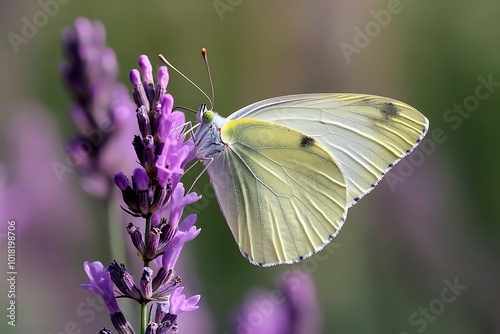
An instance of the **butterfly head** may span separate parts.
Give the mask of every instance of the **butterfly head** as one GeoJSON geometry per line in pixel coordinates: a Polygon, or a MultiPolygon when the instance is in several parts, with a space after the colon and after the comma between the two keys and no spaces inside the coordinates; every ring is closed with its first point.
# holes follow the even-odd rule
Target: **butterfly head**
{"type": "Polygon", "coordinates": [[[205,110],[202,115],[202,119],[203,123],[209,123],[213,121],[215,117],[215,112],[212,110],[205,110]]]}
{"type": "Polygon", "coordinates": [[[225,118],[220,116],[218,113],[211,109],[208,109],[206,105],[202,104],[197,111],[197,121],[201,126],[201,128],[212,128],[220,129],[225,124],[226,120],[225,118]]]}
{"type": "Polygon", "coordinates": [[[199,108],[198,110],[197,117],[199,123],[207,124],[212,122],[213,121],[217,118],[217,114],[216,112],[212,110],[207,108],[206,104],[202,104],[199,108]]]}
{"type": "Polygon", "coordinates": [[[206,104],[201,104],[197,111],[196,118],[199,124],[200,123],[205,124],[210,122],[210,116],[211,116],[207,107],[206,104]]]}

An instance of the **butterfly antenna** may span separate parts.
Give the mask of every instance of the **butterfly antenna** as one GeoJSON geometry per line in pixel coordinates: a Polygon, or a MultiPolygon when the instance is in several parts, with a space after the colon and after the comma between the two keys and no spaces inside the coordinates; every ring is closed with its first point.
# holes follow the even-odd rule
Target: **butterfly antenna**
{"type": "Polygon", "coordinates": [[[167,65],[171,68],[173,69],[185,79],[189,82],[201,92],[208,100],[213,107],[213,103],[211,98],[198,86],[191,80],[175,67],[161,54],[160,53],[158,57],[167,65]]]}
{"type": "Polygon", "coordinates": [[[181,109],[191,112],[195,114],[197,113],[197,110],[192,109],[187,107],[181,106],[176,106],[171,110],[181,109]]]}
{"type": "Polygon", "coordinates": [[[212,101],[211,99],[212,104],[211,106],[211,110],[213,110],[214,106],[215,98],[214,91],[214,87],[210,70],[208,61],[208,57],[206,48],[202,48],[201,52],[204,60],[208,75],[209,79],[212,97],[212,101]]]}

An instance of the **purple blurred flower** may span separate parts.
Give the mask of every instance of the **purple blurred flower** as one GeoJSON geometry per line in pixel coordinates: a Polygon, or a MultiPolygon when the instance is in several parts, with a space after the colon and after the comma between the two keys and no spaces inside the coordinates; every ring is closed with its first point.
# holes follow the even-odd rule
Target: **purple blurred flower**
{"type": "MultiPolygon", "coordinates": [[[[64,156],[61,149],[62,141],[58,135],[57,124],[52,112],[34,104],[23,104],[9,107],[10,118],[3,123],[4,130],[0,139],[3,152],[9,154],[0,167],[0,218],[4,221],[15,219],[21,222],[16,228],[16,232],[20,233],[35,228],[34,233],[50,232],[47,226],[54,228],[69,227],[67,217],[73,213],[78,214],[71,226],[74,232],[86,234],[92,231],[81,225],[87,218],[82,211],[79,193],[74,191],[71,182],[59,182],[57,175],[57,165],[64,161],[64,156]],[[36,230],[39,226],[46,226],[41,230],[36,230]]],[[[39,242],[45,239],[39,238],[39,242]]]]}
{"type": "Polygon", "coordinates": [[[320,332],[320,322],[319,309],[313,283],[310,277],[306,273],[296,270],[294,271],[288,271],[281,276],[279,287],[271,292],[261,290],[257,290],[247,296],[243,304],[237,312],[234,318],[232,327],[235,334],[249,334],[253,333],[266,334],[314,334],[320,332]]]}
{"type": "Polygon", "coordinates": [[[92,22],[85,18],[77,18],[73,27],[64,29],[61,33],[61,37],[67,59],[60,65],[60,71],[67,87],[75,103],[70,108],[70,114],[76,127],[77,136],[68,142],[67,150],[73,162],[85,176],[82,184],[85,189],[94,195],[100,196],[108,194],[111,178],[115,171],[130,166],[127,159],[123,159],[124,153],[133,156],[133,152],[124,141],[129,142],[133,129],[132,115],[130,111],[133,106],[125,86],[117,82],[118,67],[114,51],[106,46],[106,31],[100,22],[92,22]]]}
{"type": "MultiPolygon", "coordinates": [[[[20,282],[25,295],[30,295],[33,300],[49,300],[54,292],[51,287],[64,292],[65,305],[76,305],[81,302],[81,292],[74,289],[74,282],[82,276],[74,267],[75,263],[70,261],[61,266],[61,257],[63,253],[69,257],[68,252],[61,252],[62,249],[78,252],[89,247],[84,243],[94,231],[94,224],[87,224],[92,217],[82,196],[82,192],[76,189],[71,175],[66,182],[60,182],[54,168],[54,164],[64,162],[63,140],[60,135],[55,113],[35,103],[21,103],[8,105],[0,126],[0,218],[2,226],[0,233],[0,249],[7,255],[7,222],[14,219],[16,240],[23,241],[18,250],[30,261],[19,261],[16,270],[36,279],[20,282]],[[58,268],[57,274],[46,268],[58,268]]],[[[23,308],[24,314],[30,314],[31,322],[26,322],[21,332],[37,332],[37,328],[49,328],[56,323],[68,321],[68,317],[74,315],[74,308],[45,307],[42,318],[35,315],[40,311],[40,304],[25,302],[23,308]]],[[[87,328],[85,323],[81,328],[84,333],[87,328]]]]}

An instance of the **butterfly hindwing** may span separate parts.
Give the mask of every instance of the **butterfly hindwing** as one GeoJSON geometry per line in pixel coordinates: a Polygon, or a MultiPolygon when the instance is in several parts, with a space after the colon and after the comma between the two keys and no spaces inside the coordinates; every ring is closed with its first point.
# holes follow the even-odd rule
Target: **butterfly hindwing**
{"type": "Polygon", "coordinates": [[[319,250],[337,233],[344,221],[347,209],[346,194],[346,187],[343,176],[335,160],[329,152],[313,138],[291,128],[260,120],[244,118],[227,122],[221,129],[221,139],[226,145],[225,151],[210,164],[208,169],[213,185],[223,213],[242,252],[255,264],[266,266],[297,261],[319,250]]]}

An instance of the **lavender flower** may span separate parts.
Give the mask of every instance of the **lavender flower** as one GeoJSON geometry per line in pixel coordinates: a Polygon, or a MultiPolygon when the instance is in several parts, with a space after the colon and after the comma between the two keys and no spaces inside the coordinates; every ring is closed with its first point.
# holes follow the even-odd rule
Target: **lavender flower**
{"type": "Polygon", "coordinates": [[[168,302],[164,303],[158,303],[156,308],[155,321],[149,324],[150,328],[157,331],[153,333],[176,333],[177,329],[176,320],[179,314],[198,309],[197,303],[200,299],[199,295],[194,296],[186,299],[186,296],[182,292],[184,288],[183,287],[179,287],[171,294],[168,302]]]}
{"type": "Polygon", "coordinates": [[[233,329],[232,333],[240,334],[245,333],[276,334],[312,334],[319,333],[320,321],[319,310],[312,280],[306,273],[299,271],[289,271],[281,276],[279,287],[271,292],[259,290],[252,293],[248,296],[234,318],[233,329]]]}
{"type": "Polygon", "coordinates": [[[111,314],[121,311],[116,301],[113,291],[113,283],[109,274],[104,267],[101,262],[97,261],[90,263],[88,261],[84,261],[84,267],[85,271],[90,280],[90,282],[86,284],[79,284],[84,288],[92,291],[101,296],[106,305],[111,313],[111,314]]]}
{"type": "MultiPolygon", "coordinates": [[[[140,135],[135,136],[132,143],[140,166],[134,170],[130,179],[121,172],[114,174],[114,182],[121,191],[126,208],[123,209],[132,216],[145,218],[144,232],[138,227],[131,223],[127,227],[131,240],[144,264],[141,278],[138,285],[127,270],[125,264],[114,261],[109,265],[105,275],[101,264],[95,266],[95,270],[91,272],[86,268],[92,283],[83,286],[94,291],[108,300],[113,298],[122,297],[133,299],[140,303],[143,316],[146,311],[146,303],[158,302],[155,321],[146,325],[144,316],[140,333],[175,333],[178,328],[176,320],[180,313],[196,310],[200,296],[196,295],[188,298],[182,293],[181,278],[175,274],[175,265],[185,243],[192,240],[199,234],[200,230],[194,226],[197,217],[194,213],[181,220],[185,206],[202,198],[195,193],[186,194],[180,179],[184,172],[185,165],[194,158],[194,143],[187,139],[183,132],[185,125],[184,113],[172,111],[173,99],[171,95],[166,93],[168,74],[166,67],[159,67],[156,88],[153,80],[151,63],[146,56],[140,56],[139,61],[143,79],[137,70],[131,70],[130,79],[133,86],[133,98],[137,105],[136,116],[140,135]],[[149,265],[155,259],[163,265],[155,272],[149,265]],[[110,282],[114,283],[120,294],[118,297],[111,294],[110,282]]],[[[116,330],[120,333],[133,332],[123,314],[117,310],[116,300],[112,305],[116,312],[112,312],[111,318],[116,330]]],[[[103,329],[103,333],[109,333],[109,329],[103,329]]]]}
{"type": "Polygon", "coordinates": [[[200,299],[199,295],[194,296],[186,299],[186,296],[182,292],[185,287],[179,287],[171,294],[170,299],[169,313],[173,314],[178,315],[183,312],[192,311],[198,309],[197,303],[200,299]]]}
{"type": "Polygon", "coordinates": [[[73,162],[85,176],[82,185],[90,193],[101,196],[109,193],[111,176],[119,169],[127,167],[127,159],[123,159],[123,153],[133,155],[133,150],[127,150],[128,146],[124,146],[124,140],[130,141],[133,127],[130,110],[133,106],[125,87],[117,82],[118,67],[114,51],[106,46],[106,31],[100,22],[91,22],[85,18],[78,18],[75,22],[73,27],[63,30],[61,36],[67,59],[60,65],[60,71],[68,90],[72,96],[74,103],[70,108],[70,114],[75,124],[77,131],[77,136],[68,142],[67,150],[73,162]]]}

